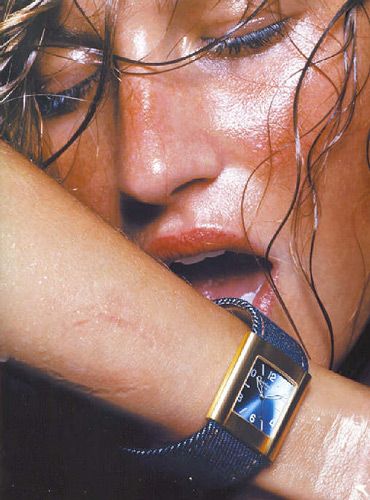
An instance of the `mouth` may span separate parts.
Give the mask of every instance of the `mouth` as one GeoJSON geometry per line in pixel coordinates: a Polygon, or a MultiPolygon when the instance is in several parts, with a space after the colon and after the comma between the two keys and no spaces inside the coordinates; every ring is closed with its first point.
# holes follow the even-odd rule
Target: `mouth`
{"type": "Polygon", "coordinates": [[[272,269],[272,265],[264,258],[249,254],[223,250],[195,255],[176,260],[168,264],[171,271],[189,283],[206,298],[213,300],[223,297],[233,297],[242,298],[267,313],[272,299],[272,290],[268,282],[267,275],[272,269]]]}
{"type": "Polygon", "coordinates": [[[263,257],[263,248],[245,238],[245,234],[241,232],[226,232],[217,227],[201,227],[188,230],[177,230],[165,235],[157,235],[149,240],[141,240],[141,247],[158,260],[166,264],[172,272],[187,282],[204,297],[213,300],[225,297],[240,298],[246,300],[265,314],[271,317],[272,309],[276,301],[276,296],[270,284],[269,275],[275,284],[278,280],[278,269],[263,257]]]}

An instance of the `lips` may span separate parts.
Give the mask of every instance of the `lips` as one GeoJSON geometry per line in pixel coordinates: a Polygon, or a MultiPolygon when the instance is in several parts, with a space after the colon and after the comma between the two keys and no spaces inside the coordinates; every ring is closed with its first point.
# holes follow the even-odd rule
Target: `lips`
{"type": "Polygon", "coordinates": [[[139,244],[154,257],[166,263],[174,273],[189,283],[200,293],[207,298],[212,300],[223,297],[236,297],[245,299],[268,315],[274,300],[274,295],[267,278],[267,271],[272,272],[274,279],[277,273],[263,256],[263,252],[251,246],[244,234],[226,233],[215,228],[204,227],[185,231],[181,231],[148,240],[139,244]]]}

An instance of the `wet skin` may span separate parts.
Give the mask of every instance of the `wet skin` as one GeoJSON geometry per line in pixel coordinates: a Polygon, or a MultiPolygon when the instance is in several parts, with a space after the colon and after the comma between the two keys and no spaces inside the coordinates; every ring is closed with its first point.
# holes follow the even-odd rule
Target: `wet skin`
{"type": "MultiPolygon", "coordinates": [[[[296,180],[296,166],[292,124],[294,92],[305,60],[302,54],[309,54],[329,21],[341,4],[337,1],[330,3],[318,1],[282,1],[261,12],[255,21],[241,30],[237,35],[259,30],[286,17],[291,18],[283,36],[277,35],[260,49],[243,48],[238,55],[218,50],[182,68],[149,76],[140,66],[120,67],[135,74],[122,74],[120,83],[112,78],[107,94],[95,120],[79,141],[54,165],[50,172],[62,178],[67,189],[156,258],[166,261],[214,250],[231,250],[262,255],[290,205],[296,180]],[[139,211],[143,214],[140,220],[129,215],[139,211]]],[[[353,320],[361,298],[369,262],[369,234],[368,205],[369,177],[364,153],[368,123],[365,103],[369,93],[368,86],[358,99],[358,107],[350,129],[328,157],[325,171],[319,182],[321,217],[314,259],[314,270],[317,288],[333,322],[337,363],[345,356],[363,328],[370,301],[370,293],[366,291],[356,325],[353,320]]],[[[201,47],[206,39],[220,36],[239,21],[247,2],[211,2],[181,1],[175,15],[169,2],[160,9],[156,1],[142,0],[122,3],[119,9],[114,52],[130,58],[158,61],[180,57],[201,47]]],[[[271,249],[270,260],[278,288],[301,333],[308,351],[315,361],[327,366],[330,354],[328,333],[318,306],[291,253],[292,223],[290,219],[271,249]]],[[[301,130],[305,135],[302,143],[303,153],[307,152],[316,134],[307,132],[326,115],[335,100],[334,86],[342,79],[342,59],[337,57],[320,64],[320,71],[310,71],[303,89],[299,113],[301,130]]],[[[74,64],[52,54],[41,55],[39,66],[47,91],[57,93],[78,84],[96,71],[95,56],[75,52],[74,64]]],[[[92,84],[84,99],[72,112],[46,119],[46,129],[51,150],[55,151],[64,144],[85,113],[96,86],[92,84]]],[[[307,269],[307,243],[312,222],[311,204],[308,200],[302,207],[298,248],[307,269]]],[[[68,30],[92,31],[70,1],[63,4],[60,20],[68,30]]],[[[363,15],[358,15],[359,83],[363,84],[369,61],[365,51],[367,23],[363,15]]],[[[292,327],[270,292],[266,292],[260,306],[278,324],[294,336],[292,327]]],[[[342,44],[342,26],[338,25],[326,42],[319,56],[325,58],[337,52],[342,44]]],[[[82,1],[81,5],[101,32],[103,22],[103,3],[82,1]]],[[[53,49],[58,56],[72,56],[69,49],[53,49]]]]}

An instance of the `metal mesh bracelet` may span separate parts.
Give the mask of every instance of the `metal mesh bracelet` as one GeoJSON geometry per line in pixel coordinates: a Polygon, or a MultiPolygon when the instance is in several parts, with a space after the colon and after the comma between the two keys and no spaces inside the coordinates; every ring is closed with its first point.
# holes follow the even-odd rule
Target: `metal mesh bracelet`
{"type": "MultiPolygon", "coordinates": [[[[131,455],[132,459],[166,473],[172,475],[181,480],[190,481],[195,485],[209,489],[224,488],[239,484],[245,481],[269,464],[269,460],[259,452],[246,445],[213,420],[208,420],[207,424],[199,431],[191,436],[179,442],[169,444],[159,448],[146,449],[126,448],[121,449],[125,455],[131,455]]],[[[306,356],[302,348],[287,334],[254,307],[244,300],[235,298],[224,298],[215,301],[216,304],[227,309],[232,313],[239,316],[238,311],[247,311],[252,323],[250,327],[253,332],[284,353],[305,371],[309,370],[306,356]]]]}

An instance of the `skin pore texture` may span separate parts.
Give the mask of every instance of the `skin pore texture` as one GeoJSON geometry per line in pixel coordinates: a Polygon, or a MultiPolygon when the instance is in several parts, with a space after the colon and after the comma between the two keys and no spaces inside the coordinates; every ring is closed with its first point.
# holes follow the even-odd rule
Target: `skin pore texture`
{"type": "MultiPolygon", "coordinates": [[[[113,80],[104,102],[88,132],[56,162],[55,167],[66,188],[115,227],[123,229],[126,235],[152,256],[163,261],[224,249],[262,256],[289,207],[296,182],[296,164],[292,122],[294,93],[305,60],[341,3],[282,1],[263,11],[244,32],[268,26],[278,18],[291,18],[287,34],[261,50],[243,49],[240,55],[214,54],[173,71],[144,76],[145,68],[120,66],[124,70],[137,75],[122,74],[120,84],[113,80]],[[130,215],[147,207],[146,215],[154,204],[156,216],[142,216],[138,224],[130,215]]],[[[370,294],[367,289],[355,324],[370,259],[362,251],[369,246],[368,214],[369,202],[369,180],[365,151],[368,122],[364,103],[368,97],[368,86],[360,97],[351,128],[329,156],[325,170],[318,183],[321,215],[314,256],[314,273],[317,289],[331,319],[335,335],[335,362],[342,360],[358,337],[366,321],[370,294]]],[[[155,1],[126,2],[118,11],[114,53],[133,59],[163,61],[186,55],[202,46],[202,39],[219,36],[236,24],[246,7],[246,2],[180,2],[175,12],[170,4],[160,9],[155,1]]],[[[291,219],[273,245],[269,258],[277,287],[312,358],[328,366],[331,349],[327,327],[316,301],[295,261],[296,257],[291,250],[291,219]]],[[[324,118],[336,98],[335,88],[343,77],[338,56],[318,65],[319,69],[309,71],[301,96],[299,110],[303,153],[307,152],[318,131],[304,135],[324,118]]],[[[66,61],[72,51],[58,48],[56,58],[50,48],[39,64],[47,91],[58,92],[75,85],[97,70],[93,64],[66,61]]],[[[47,120],[45,127],[51,152],[55,152],[66,142],[86,111],[88,104],[83,102],[74,112],[47,120]]],[[[297,238],[298,253],[307,272],[309,245],[313,217],[310,196],[301,206],[301,229],[297,238]]],[[[65,28],[73,32],[93,32],[71,1],[63,2],[60,18],[65,28]]],[[[294,331],[282,309],[268,292],[257,305],[292,336],[294,331]]],[[[367,22],[364,15],[358,15],[358,62],[360,86],[364,83],[369,61],[365,50],[367,22]]],[[[340,50],[343,38],[340,23],[326,41],[317,59],[326,59],[340,50]]],[[[104,8],[100,3],[80,2],[87,16],[103,31],[104,8]]],[[[247,276],[244,287],[249,292],[247,276]]]]}
{"type": "MultiPolygon", "coordinates": [[[[184,436],[198,429],[244,331],[242,323],[211,304],[160,264],[138,250],[128,239],[158,261],[165,263],[210,252],[226,250],[262,256],[290,204],[296,181],[296,167],[292,117],[295,88],[306,59],[341,2],[281,0],[277,9],[266,9],[240,33],[258,30],[288,16],[287,32],[257,50],[243,49],[240,54],[217,50],[203,58],[169,72],[147,75],[145,68],[120,63],[120,80],[112,78],[102,104],[87,132],[48,170],[82,205],[5,146],[1,151],[2,255],[6,256],[1,299],[4,306],[1,349],[2,353],[69,380],[133,414],[164,426],[174,436],[184,436]]],[[[357,498],[370,493],[367,476],[369,449],[369,396],[366,389],[329,372],[330,346],[327,328],[316,302],[291,252],[291,219],[274,243],[269,258],[276,284],[312,359],[312,385],[276,463],[256,478],[259,486],[288,498],[357,498]]],[[[321,214],[314,259],[316,285],[334,326],[336,367],[347,354],[365,326],[370,299],[368,289],[360,302],[369,266],[369,179],[365,150],[368,121],[365,104],[369,93],[367,85],[360,96],[350,129],[329,155],[318,183],[321,214]]],[[[234,26],[246,7],[246,1],[180,1],[175,12],[172,3],[143,0],[119,3],[114,53],[146,61],[162,61],[186,55],[234,26]]],[[[343,36],[340,22],[319,52],[319,69],[309,71],[301,94],[299,115],[303,154],[307,152],[316,134],[310,131],[326,114],[335,100],[335,87],[342,79],[342,58],[328,58],[342,48],[343,36]]],[[[58,93],[79,83],[96,72],[96,54],[58,47],[40,55],[37,68],[47,92],[58,93]]],[[[96,85],[95,81],[74,112],[45,119],[45,151],[54,152],[64,145],[85,114],[96,85]]],[[[265,282],[257,303],[268,316],[295,337],[294,330],[265,282]]],[[[312,214],[310,197],[302,202],[297,246],[306,270],[312,214]]],[[[68,31],[94,33],[72,1],[62,2],[60,21],[68,31]]],[[[358,11],[358,81],[364,84],[368,69],[366,17],[358,11]]],[[[81,0],[80,6],[103,34],[104,2],[81,0]]],[[[209,297],[219,296],[227,284],[211,282],[194,285],[209,297]]],[[[251,293],[251,273],[246,273],[227,288],[251,293]]]]}
{"type": "MultiPolygon", "coordinates": [[[[3,272],[1,302],[3,306],[1,356],[10,356],[74,383],[88,392],[116,405],[131,414],[164,426],[172,439],[186,436],[200,428],[216,391],[245,331],[245,325],[203,298],[190,287],[139,251],[127,240],[89,211],[43,174],[7,148],[2,148],[0,154],[2,196],[1,203],[3,272]]],[[[256,483],[265,490],[289,498],[313,499],[361,498],[361,491],[368,492],[370,487],[366,474],[369,464],[369,393],[367,388],[337,375],[311,362],[312,379],[309,389],[280,453],[273,465],[257,476],[256,483]]],[[[247,488],[241,492],[241,498],[246,498],[247,488]]]]}

